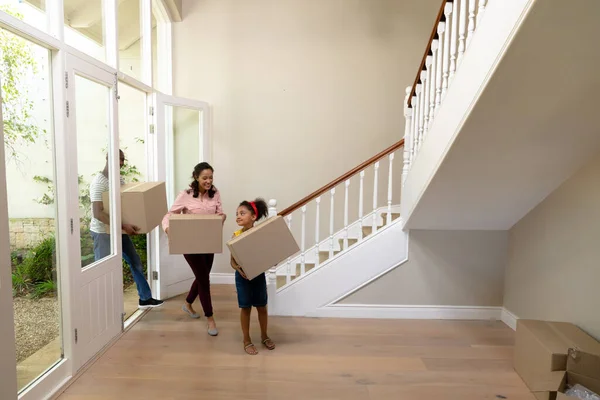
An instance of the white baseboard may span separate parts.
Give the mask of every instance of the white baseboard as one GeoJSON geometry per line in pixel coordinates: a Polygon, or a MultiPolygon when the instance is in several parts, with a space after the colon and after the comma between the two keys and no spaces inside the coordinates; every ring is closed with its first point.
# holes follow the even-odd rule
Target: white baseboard
{"type": "Polygon", "coordinates": [[[210,280],[211,284],[235,284],[235,277],[234,273],[211,273],[210,276],[210,280]]]}
{"type": "Polygon", "coordinates": [[[519,318],[507,309],[506,308],[502,308],[501,319],[505,324],[511,328],[511,329],[516,330],[517,321],[519,318]]]}
{"type": "Polygon", "coordinates": [[[457,306],[419,306],[385,305],[345,304],[335,304],[319,308],[307,316],[316,317],[361,318],[392,319],[433,319],[456,320],[497,320],[501,319],[503,309],[500,307],[479,307],[457,306]]]}

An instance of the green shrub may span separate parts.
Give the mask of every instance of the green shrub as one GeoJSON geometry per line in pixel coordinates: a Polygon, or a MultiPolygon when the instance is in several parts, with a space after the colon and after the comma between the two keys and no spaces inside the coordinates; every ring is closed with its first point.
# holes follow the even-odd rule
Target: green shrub
{"type": "Polygon", "coordinates": [[[32,293],[31,294],[31,298],[38,298],[48,296],[54,296],[57,291],[57,286],[55,282],[51,280],[42,282],[36,284],[32,293]]]}
{"type": "Polygon", "coordinates": [[[25,268],[23,264],[17,266],[12,275],[13,296],[20,296],[26,294],[30,289],[32,284],[31,280],[26,272],[25,268]]]}
{"type": "Polygon", "coordinates": [[[87,227],[82,227],[80,234],[81,261],[81,268],[85,267],[91,264],[95,261],[94,255],[93,244],[93,240],[87,227]]]}
{"type": "Polygon", "coordinates": [[[56,264],[56,246],[54,237],[48,237],[39,244],[28,253],[23,261],[23,265],[26,273],[32,283],[36,284],[36,283],[49,281],[53,279],[53,274],[56,264]]]}

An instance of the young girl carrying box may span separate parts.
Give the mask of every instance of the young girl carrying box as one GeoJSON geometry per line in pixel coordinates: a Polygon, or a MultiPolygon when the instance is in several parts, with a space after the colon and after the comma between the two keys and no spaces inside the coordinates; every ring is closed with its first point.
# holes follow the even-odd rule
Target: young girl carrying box
{"type": "MultiPolygon", "coordinates": [[[[232,255],[231,260],[231,265],[236,270],[235,277],[236,287],[239,306],[241,310],[241,325],[243,333],[243,342],[245,352],[250,355],[256,355],[258,352],[250,337],[249,329],[250,327],[250,319],[252,307],[256,307],[261,331],[261,343],[269,350],[273,350],[275,346],[274,342],[268,337],[267,330],[268,319],[267,306],[268,301],[267,294],[266,278],[264,272],[252,280],[248,280],[243,270],[243,266],[238,265],[232,255]]],[[[240,204],[236,212],[236,223],[243,228],[233,233],[232,239],[246,231],[253,228],[255,222],[268,215],[268,207],[265,201],[261,199],[257,199],[251,202],[244,201],[240,204]]]]}

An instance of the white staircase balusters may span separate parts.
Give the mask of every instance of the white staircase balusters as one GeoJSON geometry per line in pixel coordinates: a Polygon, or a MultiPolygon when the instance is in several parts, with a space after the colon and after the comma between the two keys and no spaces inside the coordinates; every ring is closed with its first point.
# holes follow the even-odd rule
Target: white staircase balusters
{"type": "Polygon", "coordinates": [[[466,46],[468,46],[469,45],[471,41],[476,28],[475,19],[476,21],[476,0],[468,0],[469,2],[469,9],[468,26],[467,39],[466,46]]]}
{"type": "Polygon", "coordinates": [[[393,167],[394,153],[389,154],[389,166],[388,183],[387,206],[387,225],[391,224],[392,220],[392,211],[393,189],[393,167]]]}
{"type": "Polygon", "coordinates": [[[360,242],[363,238],[363,233],[362,229],[363,225],[363,219],[364,197],[364,178],[365,174],[364,170],[361,170],[359,176],[359,205],[358,212],[359,230],[359,234],[358,239],[360,242]]]}
{"type": "MultiPolygon", "coordinates": [[[[373,210],[376,211],[378,207],[378,178],[379,162],[376,162],[374,166],[374,179],[373,202],[373,210]]],[[[372,231],[374,234],[377,230],[377,213],[375,212],[373,213],[372,226],[372,231]]]]}
{"type": "Polygon", "coordinates": [[[316,211],[315,234],[315,244],[316,242],[315,251],[315,268],[319,266],[320,260],[320,256],[319,241],[320,219],[320,208],[321,196],[320,196],[315,199],[316,205],[316,211]]]}
{"type": "Polygon", "coordinates": [[[405,140],[406,144],[404,166],[402,174],[403,185],[408,177],[413,164],[420,151],[426,137],[433,127],[434,122],[460,65],[468,46],[482,21],[483,14],[487,9],[488,0],[455,0],[445,2],[440,19],[436,23],[436,33],[428,45],[428,51],[422,62],[422,69],[419,73],[418,79],[409,90],[412,94],[409,110],[405,110],[405,140]]]}
{"type": "MultiPolygon", "coordinates": [[[[404,136],[405,142],[403,157],[402,183],[403,185],[405,181],[410,167],[410,162],[412,143],[412,115],[413,109],[408,106],[408,100],[410,97],[411,91],[411,87],[407,87],[405,99],[404,104],[405,128],[405,132],[404,136]]],[[[362,203],[362,178],[363,172],[361,172],[361,205],[362,203]]]]}
{"type": "Polygon", "coordinates": [[[334,212],[335,204],[334,200],[335,192],[335,188],[333,188],[330,192],[330,239],[329,254],[329,258],[332,258],[334,254],[334,212]]]}
{"type": "Polygon", "coordinates": [[[423,111],[424,113],[423,136],[421,143],[423,142],[427,134],[429,126],[429,112],[430,110],[429,105],[431,88],[432,74],[431,68],[433,59],[433,55],[428,55],[426,59],[425,68],[426,75],[424,85],[425,86],[424,93],[423,111]]]}
{"type": "Polygon", "coordinates": [[[436,88],[436,79],[437,61],[439,46],[439,39],[433,39],[431,51],[432,49],[431,63],[428,69],[430,83],[429,88],[427,107],[427,111],[429,118],[427,126],[427,133],[432,125],[434,117],[435,104],[436,88]]]}
{"type": "Polygon", "coordinates": [[[349,179],[345,181],[345,185],[344,208],[344,231],[345,229],[344,235],[343,248],[345,251],[348,247],[348,222],[349,214],[348,216],[349,208],[349,191],[350,181],[349,179]]]}
{"type": "Polygon", "coordinates": [[[302,276],[305,272],[305,260],[306,238],[306,213],[307,207],[305,204],[301,209],[302,214],[301,221],[301,274],[302,276]]]}
{"type": "Polygon", "coordinates": [[[442,77],[443,61],[447,55],[444,52],[444,43],[446,24],[445,22],[440,22],[438,26],[439,46],[437,52],[436,62],[435,67],[435,94],[434,99],[432,102],[432,114],[431,118],[433,119],[437,110],[439,107],[441,102],[442,86],[442,77]]]}
{"type": "Polygon", "coordinates": [[[465,52],[466,48],[467,23],[468,15],[468,0],[457,0],[460,5],[459,28],[458,58],[457,63],[457,68],[465,52]]]}
{"type": "MultiPolygon", "coordinates": [[[[288,257],[287,261],[286,274],[286,283],[290,284],[292,275],[291,272],[291,257],[288,257]]],[[[289,229],[291,230],[292,213],[291,215],[291,213],[286,217],[286,221],[289,229]]]]}
{"type": "Polygon", "coordinates": [[[477,28],[480,24],[483,16],[486,8],[487,0],[479,0],[479,5],[477,13],[476,26],[477,28]]]}
{"type": "Polygon", "coordinates": [[[451,82],[455,74],[457,63],[458,41],[459,22],[460,2],[459,0],[455,0],[453,4],[451,28],[450,49],[450,57],[449,78],[448,87],[451,82]]]}
{"type": "Polygon", "coordinates": [[[442,91],[440,101],[436,103],[436,110],[441,103],[441,99],[445,96],[446,91],[448,87],[449,74],[450,60],[450,48],[452,24],[451,23],[453,7],[453,3],[447,2],[445,6],[444,13],[446,21],[445,27],[445,31],[443,43],[442,83],[442,91]]]}

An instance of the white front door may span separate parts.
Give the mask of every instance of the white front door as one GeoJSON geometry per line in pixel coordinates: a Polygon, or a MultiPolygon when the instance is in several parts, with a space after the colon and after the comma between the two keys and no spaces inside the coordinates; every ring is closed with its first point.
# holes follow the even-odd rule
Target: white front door
{"type": "Polygon", "coordinates": [[[74,318],[75,339],[74,364],[76,370],[88,361],[121,332],[123,303],[120,214],[119,145],[118,138],[116,80],[115,75],[75,57],[67,56],[67,87],[68,113],[67,126],[70,158],[69,185],[71,241],[69,248],[73,253],[71,259],[82,261],[72,265],[72,286],[75,291],[72,298],[75,303],[74,318]],[[92,207],[90,199],[90,185],[98,174],[102,174],[108,165],[108,189],[111,213],[109,226],[94,224],[92,217],[92,207]],[[102,232],[103,227],[107,234],[96,234],[90,231],[102,232]]]}
{"type": "MultiPolygon", "coordinates": [[[[192,180],[192,173],[195,165],[204,161],[211,163],[210,134],[210,120],[208,103],[159,94],[155,94],[156,114],[155,125],[156,137],[156,147],[155,180],[166,181],[168,206],[171,206],[179,192],[188,188],[192,180]]],[[[158,281],[154,289],[160,299],[166,299],[188,291],[194,279],[193,274],[182,255],[169,255],[168,238],[161,229],[157,245],[158,251],[158,281]]]]}

